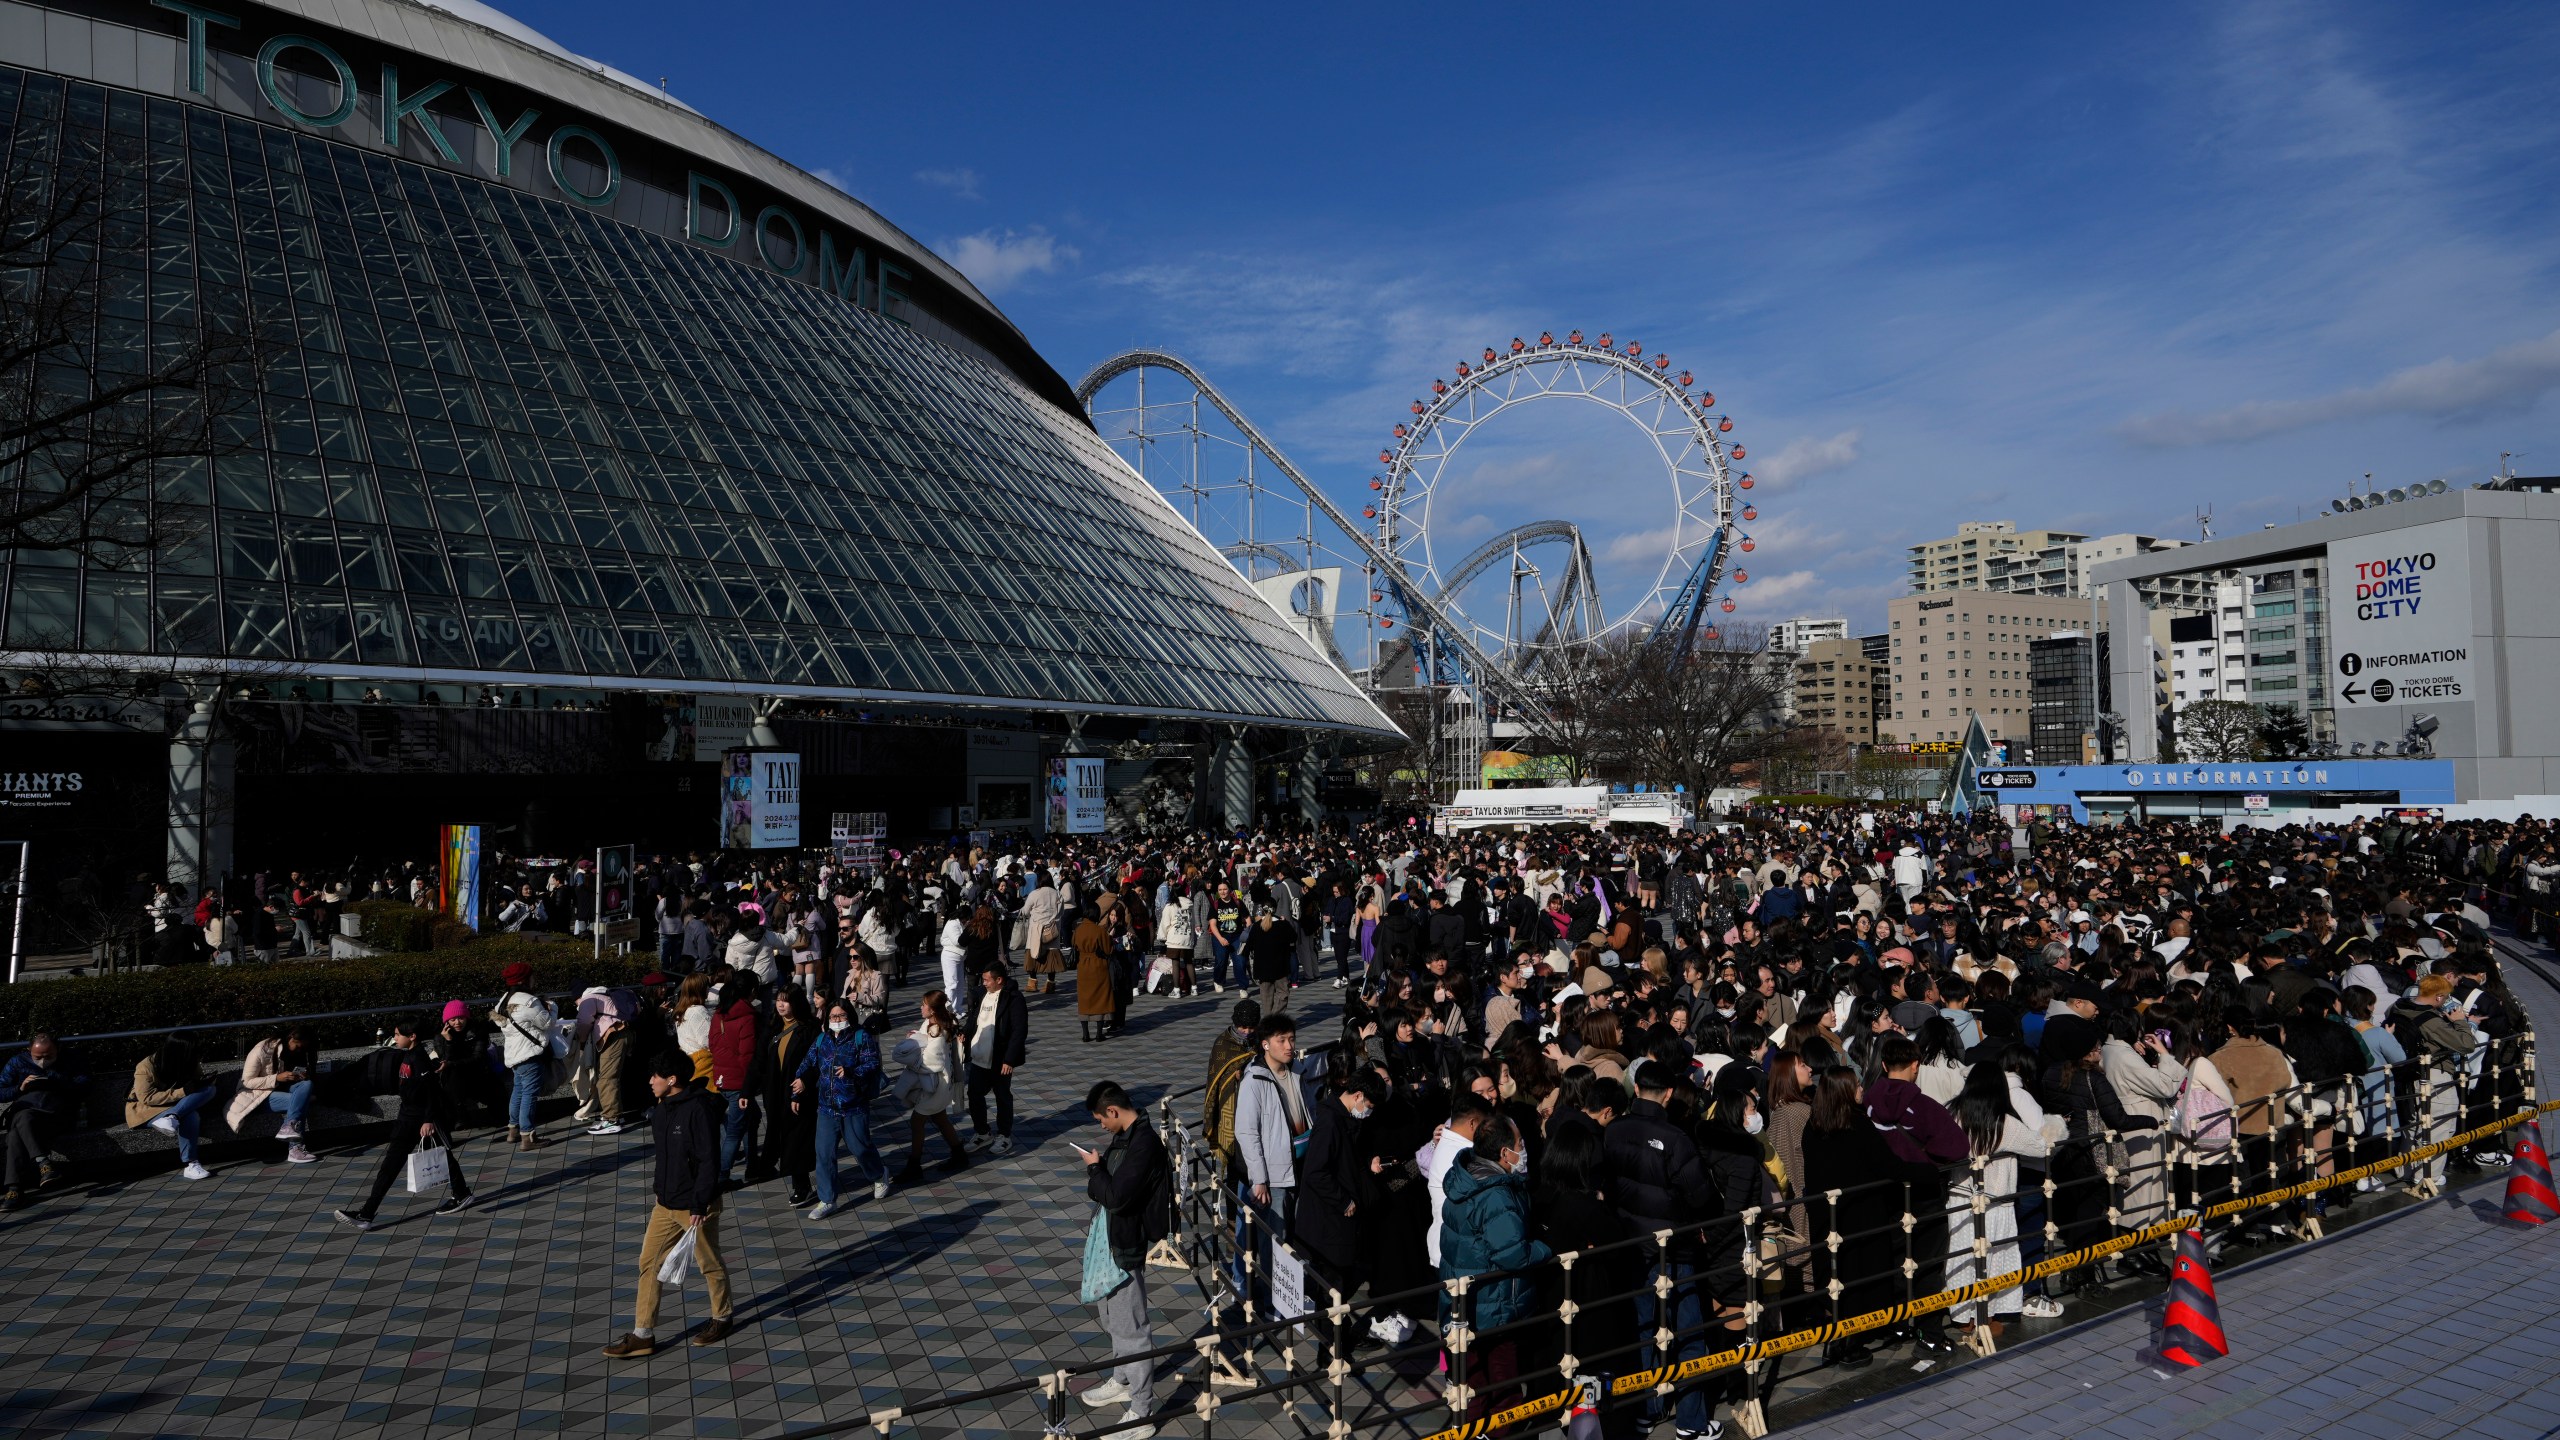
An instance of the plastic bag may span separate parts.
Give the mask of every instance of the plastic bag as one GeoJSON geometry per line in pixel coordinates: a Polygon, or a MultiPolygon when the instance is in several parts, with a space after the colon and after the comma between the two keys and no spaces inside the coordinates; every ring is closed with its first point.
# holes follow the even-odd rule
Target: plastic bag
{"type": "Polygon", "coordinates": [[[407,1156],[405,1170],[406,1192],[416,1194],[447,1187],[450,1180],[450,1151],[439,1138],[429,1138],[407,1156]]]}
{"type": "Polygon", "coordinates": [[[1089,1230],[1084,1252],[1080,1296],[1085,1303],[1096,1303],[1116,1291],[1129,1277],[1113,1258],[1109,1238],[1107,1213],[1097,1206],[1089,1230]]]}
{"type": "Polygon", "coordinates": [[[662,1284],[680,1285],[688,1278],[694,1256],[698,1232],[696,1227],[688,1225],[675,1243],[667,1251],[659,1266],[658,1278],[662,1284]]]}

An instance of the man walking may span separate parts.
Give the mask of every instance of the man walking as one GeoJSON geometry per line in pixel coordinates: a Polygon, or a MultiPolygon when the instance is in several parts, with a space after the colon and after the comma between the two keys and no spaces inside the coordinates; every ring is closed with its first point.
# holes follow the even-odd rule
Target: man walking
{"type": "MultiPolygon", "coordinates": [[[[1153,1347],[1145,1273],[1148,1249],[1170,1233],[1172,1194],[1170,1161],[1164,1144],[1121,1086],[1108,1080],[1091,1087],[1086,1109],[1111,1138],[1101,1153],[1077,1146],[1088,1175],[1088,1195],[1102,1215],[1113,1267],[1122,1273],[1118,1282],[1095,1302],[1115,1356],[1141,1355],[1153,1347]]],[[[1125,1403],[1121,1426],[1110,1432],[1114,1440],[1150,1440],[1156,1428],[1145,1421],[1153,1405],[1153,1361],[1137,1358],[1118,1367],[1107,1380],[1083,1393],[1084,1404],[1096,1408],[1125,1403]]],[[[1104,1277],[1088,1277],[1086,1294],[1099,1287],[1104,1277]]]]}
{"type": "Polygon", "coordinates": [[[601,1352],[610,1358],[640,1358],[653,1354],[658,1345],[653,1334],[662,1290],[658,1272],[669,1249],[690,1229],[694,1237],[693,1264],[700,1269],[709,1290],[712,1318],[691,1338],[696,1346],[715,1345],[735,1330],[727,1269],[718,1249],[721,1118],[714,1097],[695,1087],[692,1061],[670,1049],[651,1065],[650,1086],[657,1103],[651,1115],[655,1154],[653,1204],[644,1234],[633,1329],[601,1352]]]}
{"type": "Polygon", "coordinates": [[[441,1051],[420,1046],[414,1024],[402,1021],[396,1028],[391,1044],[399,1054],[394,1077],[400,1101],[369,1196],[359,1209],[334,1211],[335,1218],[362,1232],[371,1229],[378,1208],[394,1181],[402,1177],[408,1156],[432,1139],[446,1148],[450,1196],[434,1213],[447,1216],[468,1208],[474,1201],[460,1162],[452,1150],[453,1102],[441,1072],[447,1063],[441,1051]]]}

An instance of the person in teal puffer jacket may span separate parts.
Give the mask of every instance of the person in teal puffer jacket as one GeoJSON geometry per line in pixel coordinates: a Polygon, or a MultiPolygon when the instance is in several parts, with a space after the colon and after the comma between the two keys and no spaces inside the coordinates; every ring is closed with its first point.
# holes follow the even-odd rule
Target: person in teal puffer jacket
{"type": "MultiPolygon", "coordinates": [[[[1526,1152],[1515,1124],[1498,1114],[1483,1120],[1471,1149],[1463,1152],[1447,1176],[1442,1218],[1440,1274],[1445,1279],[1521,1270],[1553,1258],[1553,1251],[1531,1235],[1526,1152]]],[[[1470,1391],[1466,1413],[1471,1420],[1512,1404],[1518,1367],[1519,1333],[1502,1329],[1526,1318],[1538,1294],[1535,1276],[1510,1275],[1473,1286],[1472,1336],[1466,1351],[1464,1377],[1470,1391]]],[[[1449,1317],[1450,1299],[1444,1291],[1441,1301],[1444,1325],[1449,1317]]]]}

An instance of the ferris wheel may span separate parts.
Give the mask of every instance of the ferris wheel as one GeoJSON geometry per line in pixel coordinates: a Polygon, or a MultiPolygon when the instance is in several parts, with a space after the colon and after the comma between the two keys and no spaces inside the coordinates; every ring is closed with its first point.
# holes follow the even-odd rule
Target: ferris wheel
{"type": "MultiPolygon", "coordinates": [[[[1758,512],[1738,495],[1755,483],[1740,467],[1747,449],[1729,438],[1735,426],[1690,370],[1674,370],[1669,357],[1604,333],[1589,341],[1578,329],[1559,339],[1551,332],[1484,349],[1411,401],[1410,417],[1393,425],[1392,444],[1380,451],[1363,517],[1374,522],[1376,543],[1397,569],[1446,603],[1484,556],[1437,553],[1431,535],[1436,509],[1452,520],[1464,505],[1452,463],[1476,429],[1514,406],[1554,397],[1615,409],[1650,440],[1665,473],[1660,514],[1670,538],[1665,554],[1646,587],[1611,614],[1601,602],[1578,531],[1570,536],[1574,551],[1535,638],[1525,637],[1514,615],[1499,627],[1475,616],[1461,616],[1476,643],[1516,672],[1534,663],[1539,648],[1639,629],[1686,652],[1713,601],[1729,614],[1736,605],[1719,587],[1749,580],[1737,557],[1756,548],[1743,526],[1758,512]]],[[[1551,532],[1534,523],[1520,528],[1533,540],[1551,532]]],[[[1395,590],[1392,574],[1381,590],[1395,590]]]]}

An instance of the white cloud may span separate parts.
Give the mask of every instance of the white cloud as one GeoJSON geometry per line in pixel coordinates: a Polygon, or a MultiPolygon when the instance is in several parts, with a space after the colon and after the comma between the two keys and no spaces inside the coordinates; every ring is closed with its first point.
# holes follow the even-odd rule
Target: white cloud
{"type": "Polygon", "coordinates": [[[821,167],[809,172],[816,178],[850,196],[853,192],[851,179],[841,172],[831,168],[821,167]]]}
{"type": "Polygon", "coordinates": [[[1778,494],[1815,475],[1847,466],[1859,458],[1862,430],[1853,427],[1822,438],[1807,437],[1792,441],[1755,467],[1755,488],[1778,494]]]}
{"type": "Polygon", "coordinates": [[[943,169],[926,169],[915,172],[914,179],[927,185],[948,191],[959,199],[975,201],[983,198],[980,189],[982,177],[972,168],[959,167],[943,169]]]}
{"type": "Polygon", "coordinates": [[[2299,400],[2250,402],[2194,416],[2163,414],[2127,422],[2122,433],[2142,444],[2165,447],[2242,442],[2328,423],[2389,414],[2448,419],[2526,410],[2560,385],[2560,330],[2539,338],[2513,344],[2471,360],[2442,359],[2397,371],[2375,384],[2299,400]]]}
{"type": "Polygon", "coordinates": [[[990,295],[1005,289],[1029,275],[1053,273],[1081,257],[1075,248],[1062,243],[1044,229],[1035,226],[1024,232],[991,229],[944,243],[940,248],[946,259],[990,295]]]}

